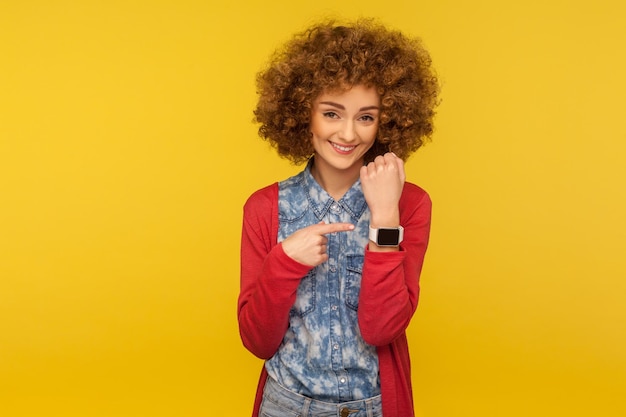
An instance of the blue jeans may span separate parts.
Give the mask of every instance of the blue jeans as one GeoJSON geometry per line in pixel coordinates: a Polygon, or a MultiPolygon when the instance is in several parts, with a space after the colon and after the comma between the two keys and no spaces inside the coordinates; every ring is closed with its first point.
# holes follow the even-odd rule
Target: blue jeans
{"type": "Polygon", "coordinates": [[[380,395],[362,400],[339,403],[332,403],[315,400],[290,391],[281,386],[273,378],[268,377],[264,390],[263,399],[259,413],[260,417],[382,417],[382,403],[380,395]]]}

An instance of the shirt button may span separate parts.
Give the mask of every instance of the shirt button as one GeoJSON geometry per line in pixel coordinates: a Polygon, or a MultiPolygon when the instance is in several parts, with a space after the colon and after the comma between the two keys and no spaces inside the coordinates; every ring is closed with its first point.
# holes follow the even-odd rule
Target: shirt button
{"type": "Polygon", "coordinates": [[[335,305],[332,305],[331,308],[332,311],[335,311],[339,308],[335,305]]]}
{"type": "Polygon", "coordinates": [[[343,376],[341,379],[340,377],[340,381],[342,384],[346,382],[346,380],[343,376]]]}
{"type": "Polygon", "coordinates": [[[330,271],[334,273],[335,271],[336,273],[336,268],[335,266],[331,266],[330,269],[330,271]]]}
{"type": "Polygon", "coordinates": [[[339,345],[338,344],[334,344],[333,347],[334,350],[338,350],[339,349],[339,345]]]}

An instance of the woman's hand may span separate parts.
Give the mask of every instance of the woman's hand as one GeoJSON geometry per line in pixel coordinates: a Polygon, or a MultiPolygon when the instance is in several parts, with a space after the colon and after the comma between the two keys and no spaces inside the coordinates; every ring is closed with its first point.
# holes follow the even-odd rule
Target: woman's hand
{"type": "Polygon", "coordinates": [[[354,230],[354,225],[347,223],[333,223],[327,224],[322,222],[306,227],[295,232],[284,240],[282,243],[283,250],[288,256],[300,263],[314,267],[328,260],[327,247],[328,240],[325,234],[354,230]]]}
{"type": "Polygon", "coordinates": [[[386,153],[385,155],[376,157],[375,160],[360,169],[360,176],[363,193],[371,213],[370,223],[371,227],[377,228],[384,227],[397,227],[399,224],[399,202],[406,177],[405,174],[403,161],[393,153],[386,153]]]}

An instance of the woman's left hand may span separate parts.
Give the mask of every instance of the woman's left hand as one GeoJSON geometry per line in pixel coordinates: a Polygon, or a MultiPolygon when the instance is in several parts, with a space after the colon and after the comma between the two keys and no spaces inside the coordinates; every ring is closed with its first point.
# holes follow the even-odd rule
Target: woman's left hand
{"type": "Polygon", "coordinates": [[[373,227],[395,227],[399,225],[399,202],[406,177],[404,169],[404,162],[393,153],[387,153],[384,155],[378,156],[371,162],[360,169],[360,176],[363,193],[371,213],[370,224],[373,227]]]}

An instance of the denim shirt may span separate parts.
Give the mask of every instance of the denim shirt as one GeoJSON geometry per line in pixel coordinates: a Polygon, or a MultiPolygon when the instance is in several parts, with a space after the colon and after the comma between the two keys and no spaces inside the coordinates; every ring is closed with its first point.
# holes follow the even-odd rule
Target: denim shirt
{"type": "Polygon", "coordinates": [[[372,397],[380,394],[379,367],[376,348],[364,341],[359,331],[357,313],[365,247],[367,243],[370,214],[358,180],[339,201],[335,201],[312,177],[309,164],[306,169],[297,175],[279,183],[279,221],[278,242],[282,241],[296,231],[307,226],[319,223],[347,222],[355,225],[355,230],[327,235],[328,240],[327,251],[329,259],[311,270],[301,281],[297,290],[296,300],[290,312],[289,327],[276,354],[266,362],[266,368],[270,376],[291,391],[319,400],[331,402],[342,402],[372,397]]]}

